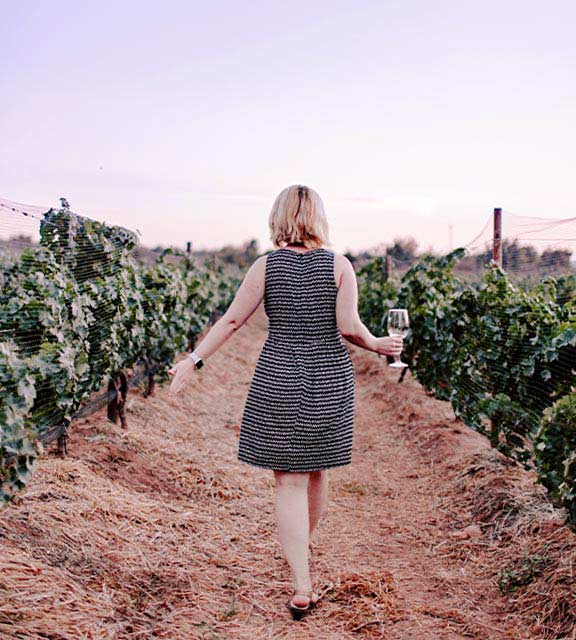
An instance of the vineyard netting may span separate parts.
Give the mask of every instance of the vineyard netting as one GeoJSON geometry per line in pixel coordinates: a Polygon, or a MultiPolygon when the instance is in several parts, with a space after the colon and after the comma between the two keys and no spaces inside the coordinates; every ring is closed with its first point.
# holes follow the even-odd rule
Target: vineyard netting
{"type": "MultiPolygon", "coordinates": [[[[73,418],[89,411],[103,385],[109,386],[100,397],[123,394],[139,366],[147,379],[163,380],[175,354],[192,349],[197,335],[228,307],[242,276],[239,270],[231,272],[206,261],[201,265],[188,254],[168,249],[150,259],[142,258],[137,233],[74,214],[64,199],[60,208],[46,211],[0,199],[0,501],[7,502],[26,485],[44,445],[64,433],[73,418]]],[[[387,253],[358,260],[359,310],[363,320],[375,335],[385,335],[388,309],[401,306],[410,310],[411,326],[402,357],[427,392],[451,403],[455,413],[465,424],[486,436],[494,448],[528,468],[533,468],[555,502],[564,506],[572,524],[576,522],[576,270],[573,260],[576,247],[576,219],[529,218],[503,212],[502,266],[492,260],[492,221],[472,242],[445,255],[407,256],[395,245],[387,253]]]]}
{"type": "Polygon", "coordinates": [[[528,468],[535,468],[540,482],[548,489],[553,500],[566,508],[569,521],[576,524],[576,271],[572,260],[576,243],[576,219],[555,220],[523,217],[503,212],[502,267],[492,259],[492,221],[468,246],[457,249],[445,256],[422,256],[411,264],[395,259],[393,269],[386,265],[385,256],[379,256],[359,268],[359,300],[361,317],[376,335],[386,334],[387,309],[397,307],[408,308],[411,318],[411,330],[405,342],[404,358],[416,378],[431,395],[450,402],[456,414],[465,424],[488,437],[493,447],[528,468]]]}
{"type": "Polygon", "coordinates": [[[108,390],[100,395],[109,401],[111,393],[118,399],[137,378],[130,375],[139,368],[144,371],[149,384],[167,379],[167,370],[176,354],[191,349],[198,334],[227,308],[239,283],[239,275],[209,261],[199,264],[189,255],[168,249],[148,261],[137,259],[138,234],[121,227],[112,226],[75,214],[63,198],[60,208],[47,211],[0,199],[0,503],[7,503],[26,485],[45,445],[63,434],[74,417],[90,411],[96,393],[108,382],[108,390]]]}

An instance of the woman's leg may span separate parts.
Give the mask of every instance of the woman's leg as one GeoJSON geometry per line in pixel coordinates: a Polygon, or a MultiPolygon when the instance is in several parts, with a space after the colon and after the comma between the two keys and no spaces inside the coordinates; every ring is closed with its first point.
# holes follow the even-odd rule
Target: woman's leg
{"type": "MultiPolygon", "coordinates": [[[[275,481],[275,502],[278,533],[282,549],[292,572],[294,588],[299,591],[306,591],[311,589],[311,583],[308,552],[309,534],[308,488],[309,478],[309,473],[286,472],[274,471],[275,481]]],[[[294,605],[306,606],[308,599],[294,598],[294,605]]]]}
{"type": "Polygon", "coordinates": [[[328,497],[328,474],[327,470],[321,470],[310,473],[310,480],[308,486],[309,529],[309,538],[311,539],[318,523],[326,514],[328,497]]]}

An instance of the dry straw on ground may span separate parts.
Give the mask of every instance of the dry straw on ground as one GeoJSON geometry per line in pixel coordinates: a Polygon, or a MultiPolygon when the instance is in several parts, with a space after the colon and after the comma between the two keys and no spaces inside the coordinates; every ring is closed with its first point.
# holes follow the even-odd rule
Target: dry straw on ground
{"type": "Polygon", "coordinates": [[[67,459],[47,453],[27,490],[0,515],[0,638],[13,640],[187,640],[332,639],[371,638],[437,640],[474,637],[480,640],[574,640],[576,541],[531,475],[493,453],[482,438],[455,421],[447,405],[428,398],[410,377],[399,386],[394,375],[371,354],[352,349],[358,384],[354,463],[331,473],[330,512],[319,528],[313,555],[313,574],[323,598],[310,616],[294,624],[285,606],[290,593],[289,573],[275,534],[272,474],[236,462],[239,419],[251,373],[265,334],[260,315],[210,360],[182,397],[170,397],[163,388],[145,400],[133,389],[128,405],[129,430],[109,424],[103,415],[73,424],[67,459]]]}

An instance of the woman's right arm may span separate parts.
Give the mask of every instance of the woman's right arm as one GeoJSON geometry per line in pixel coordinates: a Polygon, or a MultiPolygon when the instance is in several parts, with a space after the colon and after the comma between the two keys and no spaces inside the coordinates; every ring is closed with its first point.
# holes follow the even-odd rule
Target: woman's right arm
{"type": "Polygon", "coordinates": [[[391,336],[377,337],[373,335],[363,323],[358,312],[358,285],[353,265],[345,255],[336,255],[340,273],[336,306],[337,325],[343,337],[350,342],[364,349],[384,355],[401,355],[403,340],[402,336],[391,336]]]}

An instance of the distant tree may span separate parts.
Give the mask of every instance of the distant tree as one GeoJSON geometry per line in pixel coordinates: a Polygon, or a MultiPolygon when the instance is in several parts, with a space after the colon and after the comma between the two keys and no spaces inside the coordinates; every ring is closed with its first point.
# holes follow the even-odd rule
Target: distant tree
{"type": "Polygon", "coordinates": [[[404,262],[411,262],[415,260],[417,256],[418,242],[412,237],[408,237],[402,238],[398,237],[393,239],[393,244],[387,248],[386,253],[391,256],[396,260],[404,262]]]}
{"type": "Polygon", "coordinates": [[[533,268],[538,266],[539,256],[537,251],[533,246],[527,245],[519,245],[517,238],[512,240],[505,239],[502,244],[502,265],[504,269],[514,272],[533,268]]]}
{"type": "Polygon", "coordinates": [[[571,267],[570,259],[572,255],[571,251],[567,249],[546,249],[542,254],[540,260],[542,268],[556,268],[569,270],[571,267]]]}
{"type": "Polygon", "coordinates": [[[245,242],[240,248],[232,245],[226,245],[214,252],[219,262],[223,263],[234,264],[242,268],[249,267],[260,254],[259,245],[257,239],[252,239],[245,242]]]}
{"type": "MultiPolygon", "coordinates": [[[[548,273],[552,270],[566,272],[572,272],[571,260],[572,252],[567,249],[547,249],[540,254],[533,245],[520,245],[517,239],[505,239],[502,244],[502,265],[504,269],[512,273],[533,272],[539,272],[548,273]]],[[[492,258],[492,250],[488,248],[481,252],[465,256],[456,268],[461,271],[482,271],[492,258]]]]}
{"type": "Polygon", "coordinates": [[[16,247],[20,246],[31,246],[35,244],[31,236],[23,234],[19,234],[14,236],[10,237],[7,243],[8,245],[12,244],[16,247]]]}
{"type": "Polygon", "coordinates": [[[353,254],[348,251],[343,254],[353,265],[357,260],[359,258],[354,254],[353,254]]]}
{"type": "Polygon", "coordinates": [[[246,261],[251,264],[260,254],[259,244],[257,239],[251,239],[245,243],[243,249],[246,261]]]}

